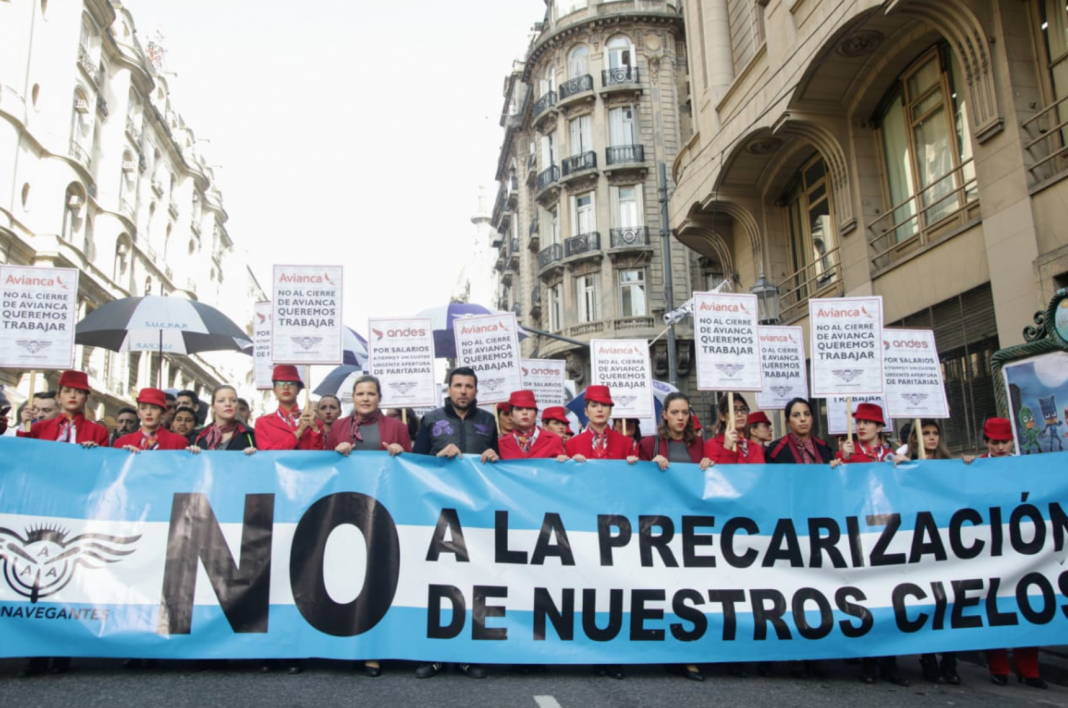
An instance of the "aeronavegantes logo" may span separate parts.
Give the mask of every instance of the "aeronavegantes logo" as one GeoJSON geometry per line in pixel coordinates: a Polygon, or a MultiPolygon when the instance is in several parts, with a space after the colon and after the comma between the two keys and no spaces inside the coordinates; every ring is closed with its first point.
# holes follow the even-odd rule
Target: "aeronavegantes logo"
{"type": "Polygon", "coordinates": [[[132,547],[142,536],[121,537],[96,533],[82,534],[68,539],[69,532],[53,525],[27,529],[25,538],[12,530],[0,527],[0,560],[3,564],[4,579],[16,593],[34,603],[63,589],[72,580],[76,568],[100,569],[111,563],[116,563],[136,551],[132,547]]]}

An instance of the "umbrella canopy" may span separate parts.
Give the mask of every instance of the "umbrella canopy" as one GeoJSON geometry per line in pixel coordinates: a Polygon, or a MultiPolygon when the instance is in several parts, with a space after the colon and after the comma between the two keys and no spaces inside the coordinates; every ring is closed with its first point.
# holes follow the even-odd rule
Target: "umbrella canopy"
{"type": "Polygon", "coordinates": [[[328,395],[339,395],[339,390],[342,390],[344,382],[351,376],[366,373],[361,367],[349,365],[341,365],[336,367],[331,371],[327,375],[313,391],[313,393],[319,396],[328,395]]]}
{"type": "Polygon", "coordinates": [[[247,334],[224,314],[209,305],[176,297],[146,296],[119,299],[106,304],[89,314],[76,325],[76,344],[100,347],[118,352],[143,351],[183,355],[209,351],[242,351],[252,343],[247,334]]]}
{"type": "MultiPolygon", "coordinates": [[[[490,309],[474,303],[451,303],[447,305],[421,310],[415,317],[431,319],[434,338],[435,354],[436,358],[451,358],[456,357],[455,341],[453,327],[455,320],[474,316],[492,314],[509,314],[503,311],[490,309]]],[[[525,339],[528,335],[520,328],[518,333],[520,340],[525,339]]]]}
{"type": "Polygon", "coordinates": [[[355,367],[366,368],[369,358],[368,345],[367,340],[353,329],[346,326],[343,329],[343,364],[355,367]]]}

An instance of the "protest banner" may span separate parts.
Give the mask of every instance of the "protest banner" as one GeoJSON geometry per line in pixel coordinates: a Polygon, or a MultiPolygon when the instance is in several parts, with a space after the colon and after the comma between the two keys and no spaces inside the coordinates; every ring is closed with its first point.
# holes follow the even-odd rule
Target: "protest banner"
{"type": "Polygon", "coordinates": [[[835,396],[852,397],[884,394],[882,327],[882,296],[871,297],[816,299],[809,300],[809,318],[812,376],[812,397],[827,398],[835,396]]]}
{"type": "Polygon", "coordinates": [[[254,305],[254,382],[256,390],[272,390],[273,363],[271,359],[271,320],[272,304],[268,302],[259,302],[254,305]]]}
{"type": "Polygon", "coordinates": [[[436,403],[435,390],[438,386],[434,374],[434,348],[432,327],[430,318],[386,319],[369,319],[368,353],[370,373],[379,378],[382,388],[380,406],[396,408],[430,406],[436,403]]]}
{"type": "Polygon", "coordinates": [[[764,388],[760,348],[757,336],[758,324],[758,301],[755,295],[747,294],[699,292],[694,294],[694,308],[698,389],[714,391],[760,391],[764,388]]]}
{"type": "Polygon", "coordinates": [[[343,360],[342,291],[343,268],[339,266],[311,266],[277,265],[273,269],[271,331],[271,359],[274,364],[341,364],[343,360]]]}
{"type": "Polygon", "coordinates": [[[453,324],[457,355],[457,366],[468,366],[478,374],[478,399],[480,403],[489,404],[507,401],[511,392],[522,389],[523,385],[518,338],[518,324],[514,313],[498,313],[456,319],[453,324]]]}
{"type": "Polygon", "coordinates": [[[850,431],[849,423],[851,414],[846,411],[856,412],[857,406],[862,403],[870,403],[878,405],[882,408],[886,422],[886,428],[891,431],[894,427],[894,422],[886,412],[887,408],[885,396],[881,395],[863,396],[850,397],[831,397],[826,399],[828,426],[828,435],[847,435],[850,431]]]}
{"type": "Polygon", "coordinates": [[[929,330],[897,329],[883,329],[886,413],[890,416],[900,418],[948,418],[950,414],[944,385],[941,365],[933,331],[929,330]]]}
{"type": "Polygon", "coordinates": [[[591,385],[609,386],[614,404],[612,418],[631,418],[646,419],[655,417],[654,393],[648,344],[648,340],[605,340],[595,339],[590,342],[591,358],[591,385]]]}
{"type": "Polygon", "coordinates": [[[1064,570],[1068,453],[989,459],[851,465],[848,474],[817,464],[800,475],[779,465],[716,465],[702,472],[696,465],[676,463],[662,473],[653,463],[521,461],[482,465],[476,457],[451,460],[370,451],[345,457],[329,452],[130,453],[0,437],[6,481],[22,493],[0,497],[3,575],[0,586],[0,656],[388,659],[506,664],[706,663],[882,656],[1056,644],[1064,639],[1068,571],[1064,570]]]}
{"type": "Polygon", "coordinates": [[[68,369],[73,367],[75,350],[75,329],[78,319],[78,294],[79,272],[74,269],[0,265],[0,303],[3,312],[0,319],[3,335],[0,339],[0,367],[31,370],[68,369]]]}
{"type": "Polygon", "coordinates": [[[808,389],[802,328],[797,326],[760,326],[758,330],[764,385],[764,389],[757,394],[756,399],[757,408],[763,410],[784,409],[789,400],[799,397],[808,400],[808,389]]]}
{"type": "Polygon", "coordinates": [[[533,391],[540,411],[544,411],[547,407],[564,406],[566,402],[565,382],[566,378],[566,361],[558,359],[522,359],[521,363],[524,389],[533,391]]]}

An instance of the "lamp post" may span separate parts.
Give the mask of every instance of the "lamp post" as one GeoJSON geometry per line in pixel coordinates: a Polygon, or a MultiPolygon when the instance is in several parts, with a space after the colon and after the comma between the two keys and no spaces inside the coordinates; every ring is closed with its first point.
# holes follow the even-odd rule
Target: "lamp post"
{"type": "Polygon", "coordinates": [[[766,277],[762,265],[760,276],[751,288],[750,292],[757,295],[759,308],[759,322],[763,325],[775,325],[780,321],[780,299],[779,288],[766,277]]]}

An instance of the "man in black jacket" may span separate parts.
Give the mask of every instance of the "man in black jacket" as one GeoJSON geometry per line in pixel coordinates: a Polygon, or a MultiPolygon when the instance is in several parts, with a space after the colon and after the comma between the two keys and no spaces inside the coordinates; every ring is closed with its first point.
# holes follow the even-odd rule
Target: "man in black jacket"
{"type": "Polygon", "coordinates": [[[420,431],[413,445],[413,453],[451,458],[460,457],[465,453],[479,455],[482,462],[496,462],[499,458],[496,422],[493,415],[477,407],[477,376],[474,370],[468,367],[458,367],[449,373],[447,381],[447,399],[444,406],[430,412],[422,418],[420,431]]]}

